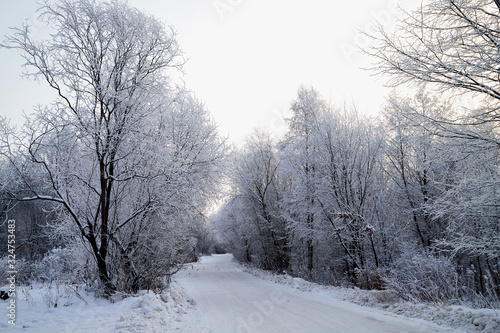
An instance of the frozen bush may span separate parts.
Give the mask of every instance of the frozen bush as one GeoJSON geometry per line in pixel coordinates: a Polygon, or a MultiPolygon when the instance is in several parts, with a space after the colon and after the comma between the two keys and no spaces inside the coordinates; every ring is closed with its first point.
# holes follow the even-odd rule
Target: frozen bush
{"type": "MultiPolygon", "coordinates": [[[[23,259],[16,259],[15,263],[16,279],[16,283],[20,285],[29,285],[32,278],[32,265],[27,260],[23,259]]],[[[8,262],[9,258],[7,256],[0,259],[0,280],[3,283],[7,283],[7,278],[10,276],[9,271],[13,271],[9,267],[8,262]]]]}
{"type": "Polygon", "coordinates": [[[425,253],[410,254],[412,253],[404,253],[393,265],[389,287],[393,288],[399,292],[404,296],[418,301],[433,302],[449,302],[458,298],[458,275],[454,268],[453,264],[449,258],[441,256],[436,256],[425,253]]]}
{"type": "Polygon", "coordinates": [[[385,290],[387,286],[388,282],[380,270],[376,268],[366,268],[362,269],[356,269],[357,286],[362,289],[369,290],[385,290]]]}
{"type": "Polygon", "coordinates": [[[95,265],[89,253],[85,250],[81,244],[73,244],[66,247],[53,249],[45,255],[43,259],[33,264],[33,272],[34,278],[43,282],[61,281],[74,284],[75,283],[88,283],[96,278],[91,274],[95,271],[93,265],[95,265]]]}

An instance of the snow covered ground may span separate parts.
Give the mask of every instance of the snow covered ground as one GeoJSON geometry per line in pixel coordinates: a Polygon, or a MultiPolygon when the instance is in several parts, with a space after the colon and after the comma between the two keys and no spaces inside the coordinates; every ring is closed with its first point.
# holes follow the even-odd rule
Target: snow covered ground
{"type": "Polygon", "coordinates": [[[95,298],[92,292],[86,292],[83,287],[51,286],[34,285],[33,287],[19,287],[16,311],[16,325],[12,326],[8,321],[6,308],[8,301],[0,301],[0,305],[3,309],[0,324],[0,332],[66,333],[79,332],[94,332],[98,333],[113,332],[127,333],[132,332],[170,332],[169,328],[181,318],[186,309],[190,307],[187,297],[176,290],[176,286],[174,283],[171,288],[159,295],[149,292],[142,292],[138,296],[125,298],[115,297],[116,301],[112,303],[101,298],[95,298]],[[53,306],[57,303],[57,307],[53,306]]]}
{"type": "Polygon", "coordinates": [[[328,293],[304,291],[263,279],[244,272],[241,266],[234,262],[230,254],[202,258],[201,263],[193,265],[191,269],[183,271],[177,280],[186,289],[186,293],[196,301],[196,308],[185,315],[186,322],[185,332],[304,332],[378,332],[382,333],[397,332],[444,332],[444,330],[433,324],[421,320],[395,316],[377,309],[363,307],[333,298],[328,293]]]}
{"type": "Polygon", "coordinates": [[[16,327],[8,324],[7,309],[8,301],[0,301],[0,305],[4,309],[0,318],[0,331],[11,332],[175,332],[201,333],[295,332],[500,332],[500,316],[492,310],[475,310],[459,307],[445,307],[439,308],[428,305],[418,305],[402,302],[387,294],[320,286],[298,279],[285,276],[277,276],[260,271],[245,268],[234,261],[232,255],[214,255],[191,265],[178,274],[168,290],[159,295],[144,292],[137,296],[123,299],[117,296],[114,304],[102,299],[96,299],[82,287],[58,285],[46,286],[18,287],[18,298],[16,304],[16,327]],[[439,327],[430,319],[443,325],[439,327]]]}
{"type": "Polygon", "coordinates": [[[471,332],[494,333],[500,332],[500,310],[490,309],[474,309],[464,306],[452,306],[425,304],[418,304],[401,300],[397,295],[389,291],[371,291],[356,289],[351,289],[328,286],[322,286],[314,283],[308,282],[302,279],[284,275],[277,275],[264,271],[252,268],[246,267],[243,269],[249,273],[262,279],[270,281],[314,294],[324,294],[333,299],[342,300],[361,305],[365,307],[373,307],[411,318],[418,318],[433,322],[442,325],[442,329],[452,329],[453,332],[471,332]]]}

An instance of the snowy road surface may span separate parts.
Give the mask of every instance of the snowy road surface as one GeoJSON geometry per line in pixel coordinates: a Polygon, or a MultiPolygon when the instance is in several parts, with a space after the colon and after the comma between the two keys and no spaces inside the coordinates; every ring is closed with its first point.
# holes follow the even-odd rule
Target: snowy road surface
{"type": "Polygon", "coordinates": [[[425,321],[398,316],[375,309],[367,308],[334,299],[329,295],[319,292],[305,292],[258,278],[243,271],[239,265],[233,261],[232,254],[205,257],[199,262],[178,274],[176,280],[186,291],[188,296],[192,298],[196,305],[194,310],[189,311],[182,318],[183,327],[180,331],[206,333],[210,332],[219,333],[229,332],[236,333],[307,332],[316,333],[325,332],[331,333],[340,332],[352,333],[361,332],[384,333],[423,332],[445,332],[442,328],[425,321]]]}

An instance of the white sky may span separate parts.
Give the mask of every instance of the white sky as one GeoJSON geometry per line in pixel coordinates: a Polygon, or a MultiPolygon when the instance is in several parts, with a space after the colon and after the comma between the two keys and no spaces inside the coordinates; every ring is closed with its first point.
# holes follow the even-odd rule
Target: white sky
{"type": "MultiPolygon", "coordinates": [[[[361,111],[376,114],[388,92],[382,83],[360,68],[368,65],[370,60],[363,55],[352,52],[356,44],[369,43],[359,31],[369,32],[376,17],[388,26],[394,21],[390,14],[396,3],[408,9],[410,0],[364,0],[340,2],[329,0],[129,0],[129,4],[154,15],[174,27],[178,34],[178,41],[189,60],[185,67],[186,75],[184,79],[188,88],[203,101],[219,125],[221,133],[229,136],[230,140],[238,144],[257,127],[270,129],[275,132],[284,131],[283,117],[301,84],[315,87],[327,99],[334,103],[353,100],[361,111]]],[[[0,115],[10,117],[14,123],[21,124],[23,111],[29,114],[34,104],[50,102],[48,90],[39,84],[20,78],[22,61],[17,51],[0,49],[0,115]]],[[[47,29],[37,22],[35,11],[38,7],[35,0],[0,0],[0,39],[9,32],[8,27],[20,26],[25,18],[33,25],[35,34],[43,34],[47,29]]]]}

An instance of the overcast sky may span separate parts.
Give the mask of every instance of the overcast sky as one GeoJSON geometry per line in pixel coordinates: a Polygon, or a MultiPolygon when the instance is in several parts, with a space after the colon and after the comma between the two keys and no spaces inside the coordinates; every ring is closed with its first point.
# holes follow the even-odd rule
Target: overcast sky
{"type": "MultiPolygon", "coordinates": [[[[272,131],[283,131],[284,125],[281,118],[295,97],[298,87],[302,84],[315,87],[327,99],[334,103],[353,100],[361,111],[376,114],[389,90],[383,87],[383,81],[372,77],[359,67],[368,66],[370,59],[355,52],[356,44],[367,45],[367,41],[359,31],[371,32],[373,21],[377,19],[387,26],[394,22],[392,14],[397,3],[408,9],[410,0],[364,0],[340,2],[329,0],[129,0],[129,4],[154,15],[174,27],[178,34],[178,42],[189,60],[185,67],[186,74],[184,78],[186,84],[205,104],[219,125],[222,133],[238,144],[256,127],[267,128],[272,131]]],[[[16,51],[0,49],[0,115],[12,118],[14,123],[22,124],[22,112],[30,113],[34,104],[47,103],[48,90],[41,85],[20,78],[22,61],[16,51]]],[[[34,26],[34,33],[42,35],[46,29],[36,19],[37,0],[0,0],[0,36],[9,32],[8,27],[20,26],[25,19],[34,26]]]]}

